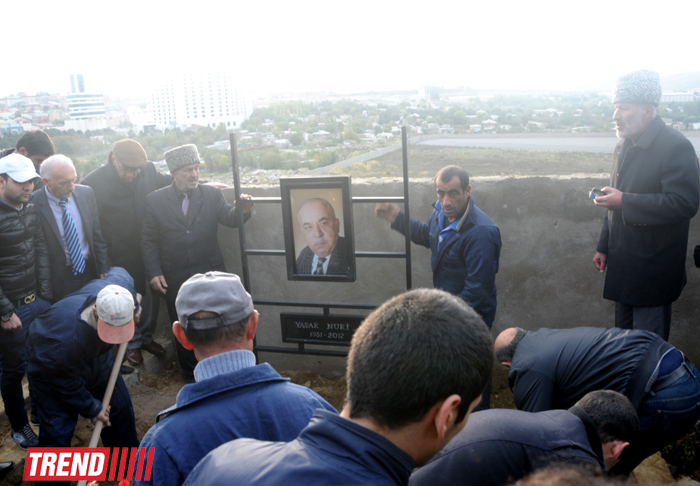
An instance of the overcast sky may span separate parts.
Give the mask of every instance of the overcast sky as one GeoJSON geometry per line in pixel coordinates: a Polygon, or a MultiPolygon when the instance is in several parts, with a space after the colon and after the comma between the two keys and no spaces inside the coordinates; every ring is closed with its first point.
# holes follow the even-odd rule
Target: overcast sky
{"type": "Polygon", "coordinates": [[[700,15],[700,0],[681,0],[651,3],[634,0],[589,0],[585,2],[504,0],[352,1],[226,1],[199,0],[178,4],[171,1],[149,0],[110,2],[73,0],[55,1],[35,0],[31,2],[2,2],[3,69],[0,73],[0,97],[22,91],[32,94],[38,91],[68,93],[70,72],[83,73],[88,91],[112,95],[145,95],[160,76],[184,70],[227,70],[240,75],[242,83],[255,94],[308,91],[357,92],[371,90],[414,89],[425,83],[451,87],[466,86],[485,89],[574,89],[592,84],[613,83],[616,76],[635,69],[656,69],[662,76],[700,70],[700,57],[697,53],[697,19],[700,15]]]}

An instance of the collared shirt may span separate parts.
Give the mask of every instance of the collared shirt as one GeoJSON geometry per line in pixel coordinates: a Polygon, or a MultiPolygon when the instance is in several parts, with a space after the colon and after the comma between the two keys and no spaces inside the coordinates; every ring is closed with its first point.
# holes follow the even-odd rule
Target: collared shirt
{"type": "Polygon", "coordinates": [[[204,359],[197,364],[194,370],[194,377],[197,382],[223,374],[255,366],[256,365],[254,352],[246,350],[234,350],[215,355],[204,359]]]}
{"type": "MultiPolygon", "coordinates": [[[[87,260],[90,255],[88,243],[85,233],[81,216],[73,197],[67,198],[66,207],[70,214],[76,229],[80,241],[82,256],[87,260]]],[[[65,240],[63,224],[62,220],[63,216],[63,210],[59,204],[59,199],[44,187],[45,192],[51,209],[53,214],[63,242],[64,251],[68,262],[71,262],[70,254],[65,240]]]]}
{"type": "Polygon", "coordinates": [[[187,191],[181,191],[177,186],[174,182],[172,186],[177,196],[179,201],[182,202],[186,194],[189,197],[191,197],[193,192],[198,188],[195,187],[194,189],[187,191]]]}

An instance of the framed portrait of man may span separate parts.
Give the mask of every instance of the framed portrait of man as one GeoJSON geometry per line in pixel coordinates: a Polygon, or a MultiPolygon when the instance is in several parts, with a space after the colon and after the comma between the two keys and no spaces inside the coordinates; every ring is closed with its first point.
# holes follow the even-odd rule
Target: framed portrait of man
{"type": "Polygon", "coordinates": [[[356,275],[350,176],[280,179],[287,270],[289,280],[308,280],[350,282],[355,281],[356,275]]]}

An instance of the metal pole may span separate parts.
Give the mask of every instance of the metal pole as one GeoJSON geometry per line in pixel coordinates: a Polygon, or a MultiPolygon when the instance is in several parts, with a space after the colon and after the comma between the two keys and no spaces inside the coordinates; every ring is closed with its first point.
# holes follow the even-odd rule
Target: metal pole
{"type": "Polygon", "coordinates": [[[411,234],[409,200],[409,183],[408,160],[407,128],[403,125],[402,130],[402,145],[403,165],[404,199],[405,233],[406,274],[406,286],[407,290],[412,289],[412,283],[411,244],[411,234]]]}
{"type": "MultiPolygon", "coordinates": [[[[250,294],[250,280],[248,262],[246,251],[244,217],[243,212],[239,211],[238,227],[239,243],[241,252],[242,276],[242,280],[245,288],[250,294]]],[[[234,132],[229,134],[231,150],[232,170],[234,185],[235,200],[237,207],[240,207],[241,201],[241,193],[238,158],[237,147],[237,138],[234,132]]]]}
{"type": "MultiPolygon", "coordinates": [[[[238,211],[238,231],[242,270],[242,281],[245,289],[251,294],[250,278],[247,255],[246,250],[244,216],[242,211],[238,211]]],[[[230,132],[229,137],[231,154],[232,168],[232,172],[234,184],[234,192],[236,205],[240,209],[241,199],[241,194],[239,168],[237,148],[237,138],[235,132],[230,132]]],[[[254,337],[253,341],[254,351],[256,362],[258,362],[258,355],[256,347],[256,338],[254,337]]]]}

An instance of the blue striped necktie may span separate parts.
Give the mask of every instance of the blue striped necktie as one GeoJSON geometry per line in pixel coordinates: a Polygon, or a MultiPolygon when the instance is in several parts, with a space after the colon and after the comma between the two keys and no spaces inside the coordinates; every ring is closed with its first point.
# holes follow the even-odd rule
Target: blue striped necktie
{"type": "Polygon", "coordinates": [[[66,206],[67,202],[67,199],[60,199],[59,204],[63,212],[62,221],[64,232],[64,236],[71,260],[74,275],[81,275],[85,269],[85,261],[83,257],[80,242],[77,231],[69,211],[66,206]]]}

